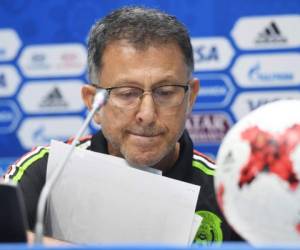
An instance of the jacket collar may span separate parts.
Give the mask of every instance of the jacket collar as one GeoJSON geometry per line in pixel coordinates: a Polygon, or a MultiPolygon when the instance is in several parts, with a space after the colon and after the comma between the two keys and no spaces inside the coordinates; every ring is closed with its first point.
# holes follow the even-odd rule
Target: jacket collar
{"type": "MultiPolygon", "coordinates": [[[[168,170],[167,172],[163,173],[164,176],[180,180],[186,180],[191,174],[192,166],[193,148],[193,144],[191,139],[189,136],[188,132],[185,130],[183,134],[179,140],[180,146],[180,151],[179,158],[176,162],[173,167],[168,170]]],[[[91,142],[90,150],[101,153],[108,154],[107,142],[101,130],[94,135],[93,136],[91,142]]]]}

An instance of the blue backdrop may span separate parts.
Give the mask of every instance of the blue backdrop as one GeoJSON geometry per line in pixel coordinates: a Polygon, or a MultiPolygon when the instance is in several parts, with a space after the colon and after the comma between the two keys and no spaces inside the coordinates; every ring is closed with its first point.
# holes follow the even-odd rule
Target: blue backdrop
{"type": "MultiPolygon", "coordinates": [[[[101,0],[0,0],[0,170],[6,168],[7,164],[21,155],[35,145],[47,144],[50,138],[65,139],[73,135],[79,127],[86,112],[79,94],[80,86],[86,82],[86,38],[90,27],[95,21],[114,9],[126,5],[141,5],[158,8],[177,16],[189,29],[193,44],[195,60],[195,76],[200,78],[202,87],[192,114],[188,120],[187,125],[197,149],[214,157],[222,139],[233,124],[247,113],[265,103],[282,98],[300,98],[299,88],[300,84],[300,0],[151,0],[137,1],[121,0],[117,1],[101,0]]],[[[97,127],[92,123],[88,132],[93,132],[97,127]]]]}

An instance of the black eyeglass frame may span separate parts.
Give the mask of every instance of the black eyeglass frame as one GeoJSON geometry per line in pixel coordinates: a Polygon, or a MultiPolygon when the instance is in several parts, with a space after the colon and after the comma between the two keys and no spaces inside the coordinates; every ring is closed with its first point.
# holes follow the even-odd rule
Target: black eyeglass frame
{"type": "MultiPolygon", "coordinates": [[[[91,83],[90,85],[96,88],[97,89],[103,89],[107,91],[109,96],[110,94],[110,93],[113,89],[126,88],[136,88],[142,90],[143,90],[143,94],[146,90],[143,89],[139,87],[131,86],[119,86],[107,88],[104,88],[97,85],[98,84],[91,83]]],[[[174,86],[182,87],[184,89],[184,93],[185,93],[189,90],[190,86],[189,81],[184,85],[178,84],[170,84],[158,86],[150,90],[150,92],[151,92],[156,89],[161,87],[174,86]]]]}
{"type": "MultiPolygon", "coordinates": [[[[92,83],[89,84],[97,89],[106,90],[108,94],[108,98],[110,95],[111,91],[115,89],[126,88],[134,88],[139,89],[143,91],[141,97],[140,95],[140,99],[144,94],[146,92],[150,92],[152,96],[153,89],[154,90],[161,87],[166,87],[171,86],[180,87],[184,89],[184,96],[185,96],[187,92],[190,88],[191,87],[189,83],[190,81],[190,80],[183,84],[171,84],[161,85],[149,90],[149,91],[146,90],[139,87],[133,86],[125,86],[127,85],[122,86],[118,86],[114,87],[106,88],[101,87],[96,84],[92,83]]],[[[175,107],[181,105],[182,101],[181,103],[173,107],[175,107]]],[[[182,102],[184,100],[183,98],[182,102]]]]}

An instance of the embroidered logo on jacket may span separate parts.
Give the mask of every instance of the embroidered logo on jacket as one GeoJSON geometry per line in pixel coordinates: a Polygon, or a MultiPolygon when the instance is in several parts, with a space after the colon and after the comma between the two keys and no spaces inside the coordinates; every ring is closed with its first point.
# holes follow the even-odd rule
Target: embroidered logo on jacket
{"type": "Polygon", "coordinates": [[[222,242],[223,240],[223,233],[221,227],[222,220],[215,214],[209,211],[205,211],[201,210],[203,211],[196,211],[196,214],[200,215],[203,218],[200,227],[199,227],[194,240],[194,243],[199,244],[207,244],[215,242],[222,242]]]}

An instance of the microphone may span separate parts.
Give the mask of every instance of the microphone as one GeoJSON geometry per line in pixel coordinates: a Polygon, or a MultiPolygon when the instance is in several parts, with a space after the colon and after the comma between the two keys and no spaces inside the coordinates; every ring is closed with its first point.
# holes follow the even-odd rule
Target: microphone
{"type": "Polygon", "coordinates": [[[107,90],[103,89],[99,89],[96,94],[94,98],[91,111],[89,111],[88,115],[85,120],[83,124],[77,133],[66,155],[62,160],[51,176],[46,182],[42,189],[38,202],[37,211],[37,215],[35,227],[35,238],[34,240],[35,244],[42,244],[43,242],[44,222],[44,218],[46,203],[51,190],[54,184],[55,184],[63,170],[66,164],[73,152],[80,138],[84,132],[90,121],[93,117],[96,111],[98,111],[106,102],[108,94],[107,90]]]}

